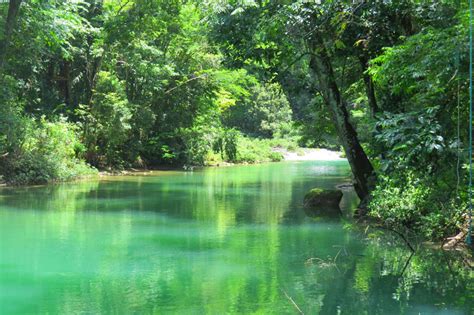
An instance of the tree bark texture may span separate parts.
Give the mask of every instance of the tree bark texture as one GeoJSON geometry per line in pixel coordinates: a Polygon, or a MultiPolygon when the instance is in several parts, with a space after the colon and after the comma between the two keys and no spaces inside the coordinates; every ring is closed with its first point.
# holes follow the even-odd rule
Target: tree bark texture
{"type": "Polygon", "coordinates": [[[19,10],[22,0],[10,0],[9,3],[7,17],[5,24],[4,31],[4,37],[0,44],[0,73],[3,72],[3,69],[8,49],[13,32],[19,10]]]}
{"type": "Polygon", "coordinates": [[[315,79],[321,94],[332,115],[334,123],[348,160],[355,180],[355,189],[362,203],[364,203],[373,187],[374,179],[374,170],[367,156],[360,143],[356,132],[349,119],[349,115],[345,101],[341,95],[335,78],[333,69],[327,52],[323,49],[318,49],[312,56],[310,60],[310,69],[315,79]]]}
{"type": "Polygon", "coordinates": [[[373,81],[369,74],[367,73],[368,65],[368,59],[364,56],[360,56],[359,59],[362,68],[363,74],[364,86],[365,84],[366,93],[368,100],[368,104],[370,108],[372,117],[375,117],[375,115],[379,110],[375,94],[375,91],[373,81]]]}

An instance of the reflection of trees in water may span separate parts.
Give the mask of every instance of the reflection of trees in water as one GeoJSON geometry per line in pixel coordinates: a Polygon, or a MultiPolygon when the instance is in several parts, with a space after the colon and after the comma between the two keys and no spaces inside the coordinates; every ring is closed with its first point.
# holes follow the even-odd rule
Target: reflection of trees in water
{"type": "MultiPolygon", "coordinates": [[[[331,188],[342,181],[342,177],[330,176],[315,179],[309,176],[295,176],[269,166],[251,167],[238,173],[232,170],[211,170],[182,176],[126,178],[107,181],[51,186],[19,192],[1,193],[3,206],[27,210],[38,209],[49,210],[40,219],[34,212],[27,220],[29,226],[38,225],[42,235],[50,236],[35,240],[37,248],[45,248],[53,238],[65,241],[68,256],[59,268],[70,278],[58,278],[59,292],[47,298],[55,300],[55,309],[46,311],[61,313],[80,308],[87,312],[177,312],[244,313],[257,312],[270,313],[295,312],[294,307],[283,292],[287,293],[306,314],[361,313],[379,314],[427,311],[419,307],[450,306],[465,311],[472,307],[472,276],[458,260],[442,252],[428,250],[417,252],[407,264],[410,251],[388,244],[393,241],[363,243],[355,234],[343,229],[341,222],[320,220],[317,225],[303,213],[302,202],[305,192],[312,187],[331,188]],[[320,258],[309,263],[307,258],[320,258]],[[78,307],[78,301],[88,301],[78,307]]],[[[35,262],[38,268],[56,263],[53,251],[51,257],[35,262]]],[[[346,205],[352,204],[349,196],[346,205]]]]}
{"type": "Polygon", "coordinates": [[[82,182],[63,184],[56,184],[43,186],[21,187],[11,187],[0,189],[0,200],[3,207],[11,207],[20,210],[49,210],[54,211],[71,210],[75,210],[83,205],[89,197],[89,192],[96,190],[99,184],[98,181],[82,181],[82,182]]]}
{"type": "Polygon", "coordinates": [[[0,209],[11,210],[2,212],[2,220],[15,222],[21,215],[22,225],[29,228],[27,232],[33,234],[37,231],[41,235],[45,233],[53,233],[59,237],[64,238],[68,238],[71,232],[71,226],[81,219],[81,211],[85,209],[89,201],[88,195],[90,191],[95,190],[98,186],[97,181],[85,181],[72,184],[62,184],[32,187],[12,188],[0,189],[0,209]],[[54,229],[49,228],[54,225],[54,229]]]}
{"type": "Polygon", "coordinates": [[[423,249],[413,254],[404,248],[387,246],[387,243],[376,244],[372,243],[359,254],[340,254],[335,265],[327,264],[323,260],[311,264],[308,268],[308,274],[305,286],[311,287],[318,283],[319,298],[314,299],[320,303],[304,301],[308,313],[334,314],[340,312],[344,314],[359,314],[363,313],[378,314],[421,313],[437,313],[445,310],[456,311],[461,314],[470,314],[474,307],[474,300],[473,273],[462,261],[457,253],[447,253],[439,250],[423,249]]]}

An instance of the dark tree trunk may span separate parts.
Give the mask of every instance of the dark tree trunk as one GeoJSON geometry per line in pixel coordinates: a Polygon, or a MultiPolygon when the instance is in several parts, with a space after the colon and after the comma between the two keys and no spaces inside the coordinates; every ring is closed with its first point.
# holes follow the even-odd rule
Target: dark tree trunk
{"type": "Polygon", "coordinates": [[[68,61],[63,61],[62,65],[60,67],[59,85],[60,89],[62,92],[65,105],[68,107],[72,106],[72,87],[70,70],[70,62],[68,61]]]}
{"type": "Polygon", "coordinates": [[[374,170],[358,139],[357,134],[349,119],[349,114],[346,107],[346,102],[342,97],[336,82],[333,69],[326,51],[322,48],[313,54],[310,61],[310,66],[321,94],[332,115],[338,134],[343,146],[353,174],[355,181],[355,189],[362,203],[365,203],[373,186],[374,178],[374,170]]]}
{"type": "MultiPolygon", "coordinates": [[[[90,105],[92,100],[93,95],[93,91],[95,87],[97,79],[97,75],[101,68],[102,64],[103,54],[97,57],[93,54],[92,49],[94,41],[94,36],[89,36],[87,40],[87,48],[88,50],[86,55],[87,57],[85,67],[86,76],[85,81],[86,87],[83,92],[83,96],[81,98],[81,103],[85,104],[90,105]]],[[[90,21],[96,20],[99,15],[103,14],[103,0],[98,0],[93,3],[88,10],[88,14],[87,19],[90,21]]]]}
{"type": "Polygon", "coordinates": [[[371,112],[372,117],[375,117],[375,115],[379,110],[377,102],[375,95],[375,91],[374,86],[372,79],[368,73],[367,74],[368,66],[368,59],[364,56],[360,56],[359,59],[362,68],[363,74],[363,78],[365,86],[367,98],[368,98],[368,102],[371,112]]]}
{"type": "Polygon", "coordinates": [[[4,39],[0,43],[0,74],[3,70],[7,52],[10,42],[11,38],[17,18],[18,13],[22,0],[9,0],[9,4],[7,17],[4,29],[4,39]]]}

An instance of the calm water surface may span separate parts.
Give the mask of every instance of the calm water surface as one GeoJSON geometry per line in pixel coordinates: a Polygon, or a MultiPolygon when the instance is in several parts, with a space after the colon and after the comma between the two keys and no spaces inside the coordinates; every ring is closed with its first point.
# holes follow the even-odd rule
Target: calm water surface
{"type": "Polygon", "coordinates": [[[394,242],[367,240],[368,235],[348,229],[350,211],[357,202],[353,192],[346,191],[342,206],[345,212],[342,218],[312,218],[307,216],[302,207],[303,194],[312,187],[331,188],[348,180],[349,169],[346,163],[342,162],[297,162],[210,169],[190,173],[178,172],[163,172],[148,176],[127,176],[70,184],[0,190],[0,314],[161,314],[165,313],[192,314],[260,313],[293,314],[298,311],[290,299],[306,314],[472,314],[474,307],[474,277],[458,259],[440,251],[422,250],[409,260],[410,252],[401,244],[394,242]]]}

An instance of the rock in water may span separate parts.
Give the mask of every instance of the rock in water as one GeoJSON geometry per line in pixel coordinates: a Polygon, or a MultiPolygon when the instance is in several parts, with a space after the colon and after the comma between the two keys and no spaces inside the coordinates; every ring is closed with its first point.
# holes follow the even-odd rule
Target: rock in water
{"type": "Polygon", "coordinates": [[[307,193],[304,198],[304,206],[308,208],[330,208],[335,209],[333,208],[339,209],[339,204],[343,196],[342,191],[338,190],[325,190],[317,188],[313,188],[307,193]]]}

